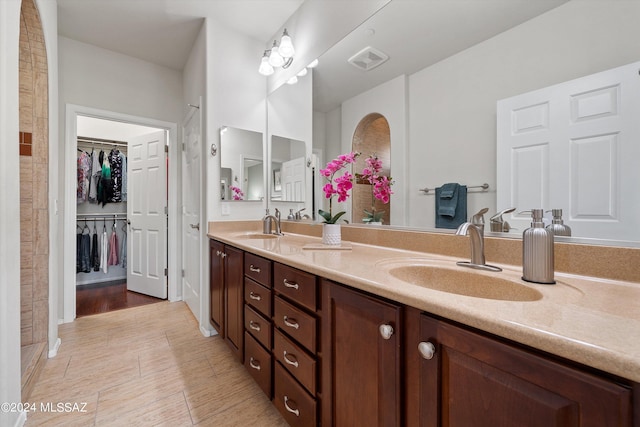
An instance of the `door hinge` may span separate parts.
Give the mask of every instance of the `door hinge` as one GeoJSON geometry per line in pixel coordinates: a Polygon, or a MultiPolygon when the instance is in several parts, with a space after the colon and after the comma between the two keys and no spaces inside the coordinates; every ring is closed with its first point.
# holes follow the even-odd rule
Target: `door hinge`
{"type": "Polygon", "coordinates": [[[186,144],[184,141],[182,144],[182,151],[186,151],[186,144]]]}
{"type": "Polygon", "coordinates": [[[168,153],[169,151],[169,146],[167,145],[165,145],[165,150],[164,148],[165,153],[168,153]]]}
{"type": "Polygon", "coordinates": [[[184,279],[185,276],[185,271],[183,268],[181,274],[184,279]]]}
{"type": "Polygon", "coordinates": [[[168,208],[166,205],[164,208],[164,214],[167,215],[168,215],[168,208]]]}
{"type": "Polygon", "coordinates": [[[168,276],[168,268],[164,268],[164,276],[168,276]]]}

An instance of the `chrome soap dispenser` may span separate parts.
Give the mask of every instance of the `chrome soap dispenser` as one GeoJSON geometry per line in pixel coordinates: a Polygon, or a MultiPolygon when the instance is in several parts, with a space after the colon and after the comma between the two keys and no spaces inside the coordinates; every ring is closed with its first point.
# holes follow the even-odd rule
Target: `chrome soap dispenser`
{"type": "Polygon", "coordinates": [[[522,279],[526,281],[543,284],[554,284],[554,235],[552,231],[544,227],[543,216],[543,209],[531,209],[532,219],[531,227],[527,229],[523,232],[523,274],[522,279]]]}
{"type": "Polygon", "coordinates": [[[571,236],[571,228],[567,225],[564,224],[562,217],[562,209],[553,209],[551,211],[553,217],[552,224],[548,225],[546,228],[552,232],[556,236],[571,236]]]}

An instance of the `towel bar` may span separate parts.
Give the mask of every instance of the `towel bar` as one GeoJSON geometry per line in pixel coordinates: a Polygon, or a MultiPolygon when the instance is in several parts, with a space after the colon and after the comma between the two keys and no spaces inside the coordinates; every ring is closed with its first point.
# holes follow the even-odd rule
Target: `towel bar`
{"type": "MultiPolygon", "coordinates": [[[[489,186],[489,184],[487,183],[485,183],[481,185],[471,186],[467,186],[468,189],[475,188],[481,188],[481,190],[475,192],[484,192],[488,190],[489,186]]],[[[425,188],[421,188],[423,189],[418,190],[424,192],[425,194],[429,194],[434,189],[425,188]]]]}

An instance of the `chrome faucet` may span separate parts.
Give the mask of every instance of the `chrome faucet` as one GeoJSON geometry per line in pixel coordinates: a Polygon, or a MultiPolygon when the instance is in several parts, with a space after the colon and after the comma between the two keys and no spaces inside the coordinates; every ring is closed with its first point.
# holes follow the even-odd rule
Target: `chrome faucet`
{"type": "Polygon", "coordinates": [[[285,235],[281,232],[281,216],[280,212],[276,207],[275,212],[275,216],[269,214],[269,210],[267,208],[267,212],[263,220],[263,234],[273,234],[281,236],[285,235]],[[272,232],[272,220],[275,225],[275,230],[276,231],[272,232]]]}
{"type": "Polygon", "coordinates": [[[472,216],[471,221],[471,223],[477,226],[480,230],[479,230],[482,235],[484,235],[484,227],[485,225],[484,214],[488,212],[489,208],[484,208],[479,211],[479,212],[472,216]]]}
{"type": "Polygon", "coordinates": [[[472,268],[493,271],[502,271],[502,269],[498,267],[486,264],[485,262],[484,249],[484,237],[481,227],[475,224],[469,222],[465,222],[459,226],[455,234],[465,236],[469,233],[471,248],[471,262],[459,261],[456,265],[472,268]]]}

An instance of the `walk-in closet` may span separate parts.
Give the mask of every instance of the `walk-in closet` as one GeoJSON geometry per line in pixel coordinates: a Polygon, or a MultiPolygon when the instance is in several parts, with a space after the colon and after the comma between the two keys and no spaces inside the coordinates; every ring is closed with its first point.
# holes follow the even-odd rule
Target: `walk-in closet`
{"type": "MultiPolygon", "coordinates": [[[[132,269],[128,260],[132,246],[138,253],[141,233],[133,229],[135,243],[131,241],[132,224],[128,216],[132,207],[128,203],[140,206],[131,197],[150,197],[147,188],[140,188],[132,195],[129,177],[132,172],[129,162],[130,141],[139,140],[139,135],[162,132],[157,129],[89,117],[78,117],[77,134],[76,231],[76,315],[81,316],[153,302],[159,299],[131,289],[129,281],[133,275],[143,276],[135,264],[132,269]]],[[[141,145],[137,144],[134,149],[137,157],[141,155],[141,145]]],[[[162,148],[162,168],[166,165],[162,148]]],[[[142,180],[136,185],[144,187],[146,183],[142,180]]],[[[139,176],[138,170],[134,169],[134,177],[139,176]]],[[[163,194],[157,194],[158,198],[166,198],[163,194]]]]}

